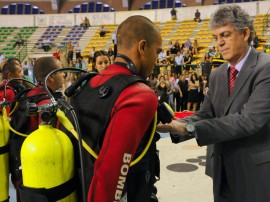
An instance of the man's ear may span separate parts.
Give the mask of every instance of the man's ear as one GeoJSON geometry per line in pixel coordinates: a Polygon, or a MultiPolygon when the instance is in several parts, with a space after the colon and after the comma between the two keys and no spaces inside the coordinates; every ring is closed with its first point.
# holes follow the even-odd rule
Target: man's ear
{"type": "Polygon", "coordinates": [[[244,39],[246,41],[248,41],[249,38],[251,33],[249,28],[247,27],[245,27],[243,31],[244,39]]]}
{"type": "Polygon", "coordinates": [[[12,79],[13,78],[13,74],[10,72],[8,72],[7,75],[7,79],[12,79]]]}
{"type": "Polygon", "coordinates": [[[147,44],[146,40],[140,40],[138,44],[139,53],[142,55],[146,55],[145,54],[147,48],[147,44]]]}

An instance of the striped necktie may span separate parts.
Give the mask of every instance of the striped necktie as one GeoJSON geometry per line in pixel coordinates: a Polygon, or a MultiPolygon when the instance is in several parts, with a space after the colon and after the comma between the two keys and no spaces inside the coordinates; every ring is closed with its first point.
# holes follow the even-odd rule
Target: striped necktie
{"type": "Polygon", "coordinates": [[[238,71],[235,67],[231,66],[229,72],[229,93],[231,93],[235,83],[237,74],[238,74],[238,71]]]}

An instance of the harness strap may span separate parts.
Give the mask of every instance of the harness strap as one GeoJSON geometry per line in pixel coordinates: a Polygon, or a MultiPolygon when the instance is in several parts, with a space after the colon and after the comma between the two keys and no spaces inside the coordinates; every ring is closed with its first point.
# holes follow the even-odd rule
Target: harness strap
{"type": "Polygon", "coordinates": [[[3,154],[7,153],[8,151],[9,153],[9,144],[6,145],[1,147],[0,148],[0,155],[3,154]]]}
{"type": "Polygon", "coordinates": [[[22,201],[27,201],[27,196],[34,194],[46,196],[46,198],[50,201],[57,201],[62,199],[68,196],[73,192],[76,190],[76,184],[77,186],[76,178],[71,178],[71,179],[64,183],[55,187],[47,189],[45,188],[31,188],[23,186],[20,187],[20,190],[22,201]]]}

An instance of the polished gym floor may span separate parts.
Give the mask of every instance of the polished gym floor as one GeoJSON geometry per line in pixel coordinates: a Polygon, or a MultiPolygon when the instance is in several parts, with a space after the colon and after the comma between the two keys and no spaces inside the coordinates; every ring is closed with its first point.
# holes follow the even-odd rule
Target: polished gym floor
{"type": "MultiPolygon", "coordinates": [[[[160,202],[213,202],[212,187],[212,179],[204,174],[205,170],[205,163],[206,147],[201,147],[197,146],[196,141],[193,139],[183,142],[179,144],[172,144],[168,134],[161,134],[162,138],[158,141],[157,146],[159,151],[161,167],[160,180],[156,184],[158,191],[157,195],[160,202]]],[[[16,202],[15,193],[12,185],[10,182],[10,202],[16,202]]]]}

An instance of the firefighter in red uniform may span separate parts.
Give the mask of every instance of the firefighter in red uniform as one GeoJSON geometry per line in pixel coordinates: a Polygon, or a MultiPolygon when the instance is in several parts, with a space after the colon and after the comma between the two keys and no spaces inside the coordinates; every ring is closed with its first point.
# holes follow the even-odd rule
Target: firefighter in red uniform
{"type": "MultiPolygon", "coordinates": [[[[8,116],[10,116],[10,112],[12,111],[14,105],[12,103],[17,93],[21,91],[24,87],[20,84],[23,82],[18,80],[7,83],[10,79],[19,78],[23,78],[22,70],[22,66],[20,64],[17,60],[9,60],[3,65],[2,70],[2,75],[3,79],[4,79],[0,85],[0,101],[2,102],[4,98],[4,90],[6,85],[6,92],[5,101],[10,103],[6,108],[8,116]]],[[[17,189],[19,185],[14,177],[14,175],[11,175],[11,179],[17,191],[17,189]]]]}
{"type": "MultiPolygon", "coordinates": [[[[153,90],[144,82],[135,82],[123,89],[116,98],[109,111],[103,111],[107,104],[91,101],[96,94],[91,91],[96,89],[101,102],[107,98],[109,100],[118,93],[117,85],[119,86],[125,81],[137,77],[144,81],[152,72],[158,54],[162,48],[162,41],[160,33],[157,27],[148,19],[142,16],[132,16],[119,25],[117,33],[118,49],[118,54],[115,59],[115,63],[90,80],[84,88],[72,99],[72,104],[77,113],[83,138],[99,155],[96,161],[88,157],[86,157],[86,177],[88,193],[88,202],[123,201],[127,200],[128,202],[139,201],[150,202],[154,187],[154,177],[155,173],[151,167],[155,162],[153,161],[154,157],[150,155],[150,149],[141,161],[130,168],[131,161],[135,159],[144,147],[149,138],[149,131],[151,131],[153,125],[153,121],[158,104],[157,97],[153,90]],[[102,127],[99,120],[103,120],[100,114],[109,116],[104,133],[100,134],[96,133],[96,128],[102,127]],[[91,110],[97,113],[97,117],[91,117],[91,110]],[[96,137],[96,142],[92,141],[96,137]]],[[[85,156],[89,155],[86,151],[85,156]]],[[[155,145],[155,141],[151,144],[155,145]]]]}
{"type": "MultiPolygon", "coordinates": [[[[22,66],[18,63],[14,62],[7,62],[7,63],[3,65],[2,71],[2,75],[3,79],[4,79],[0,85],[0,100],[3,101],[4,95],[4,88],[8,80],[15,78],[23,78],[22,70],[22,66]]],[[[6,89],[6,101],[10,102],[14,100],[16,93],[16,89],[19,85],[18,84],[22,82],[20,81],[12,82],[14,83],[9,82],[6,89]]],[[[10,109],[10,107],[7,107],[7,112],[9,115],[10,109]]],[[[18,90],[20,90],[19,88],[18,90]]]]}

